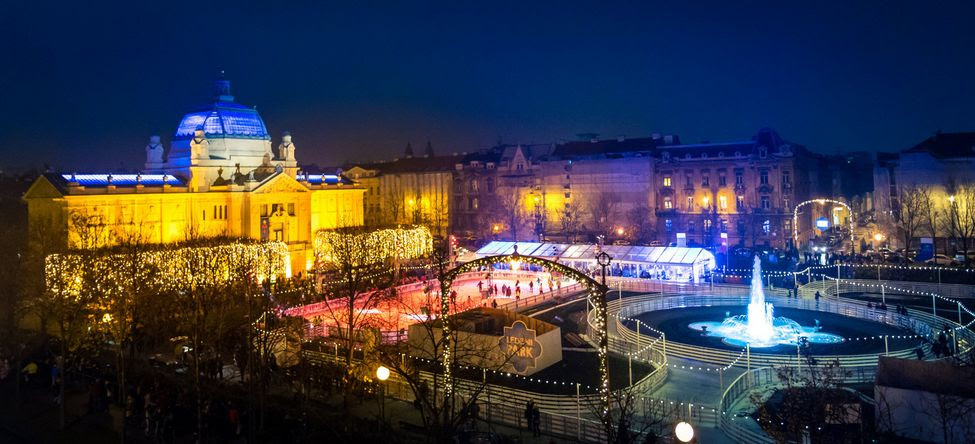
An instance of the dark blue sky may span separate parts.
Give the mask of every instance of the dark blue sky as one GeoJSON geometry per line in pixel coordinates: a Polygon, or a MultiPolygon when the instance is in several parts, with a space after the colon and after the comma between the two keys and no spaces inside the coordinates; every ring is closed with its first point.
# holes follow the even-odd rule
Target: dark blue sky
{"type": "Polygon", "coordinates": [[[408,140],[418,147],[430,139],[438,152],[471,151],[497,142],[550,142],[593,131],[606,137],[676,133],[686,142],[748,139],[760,126],[773,126],[785,138],[823,152],[902,149],[940,130],[975,130],[975,2],[670,2],[591,2],[434,3],[352,2],[330,5],[319,2],[192,3],[160,2],[69,2],[51,7],[40,1],[7,0],[0,9],[0,147],[6,167],[46,163],[76,171],[141,165],[146,138],[156,132],[168,143],[182,115],[211,96],[211,81],[224,68],[240,103],[257,105],[276,141],[282,130],[293,132],[300,161],[327,164],[398,156],[408,140]]]}

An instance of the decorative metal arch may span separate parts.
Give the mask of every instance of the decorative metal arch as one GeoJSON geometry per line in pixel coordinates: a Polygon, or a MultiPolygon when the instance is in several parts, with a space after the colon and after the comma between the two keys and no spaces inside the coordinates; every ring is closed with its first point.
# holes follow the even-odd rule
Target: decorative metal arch
{"type": "Polygon", "coordinates": [[[819,199],[813,199],[802,202],[796,205],[793,212],[793,238],[796,249],[798,247],[799,226],[798,223],[798,212],[801,207],[813,203],[818,203],[822,205],[828,203],[837,204],[846,208],[850,214],[849,223],[851,246],[851,252],[855,251],[854,236],[855,216],[850,206],[844,202],[832,199],[821,198],[819,199]]]}
{"type": "Polygon", "coordinates": [[[610,406],[607,315],[606,300],[607,287],[581,272],[564,264],[541,258],[519,255],[515,246],[515,252],[510,255],[500,255],[481,258],[460,265],[446,272],[441,279],[441,317],[444,321],[442,331],[445,345],[442,360],[444,371],[444,387],[445,399],[450,399],[453,393],[452,372],[452,356],[450,348],[452,329],[449,320],[449,293],[453,282],[460,274],[477,271],[482,267],[490,267],[496,264],[516,262],[534,265],[569,276],[578,281],[588,291],[587,301],[596,313],[595,320],[602,337],[598,341],[598,354],[600,370],[600,391],[604,415],[608,415],[610,406]]]}

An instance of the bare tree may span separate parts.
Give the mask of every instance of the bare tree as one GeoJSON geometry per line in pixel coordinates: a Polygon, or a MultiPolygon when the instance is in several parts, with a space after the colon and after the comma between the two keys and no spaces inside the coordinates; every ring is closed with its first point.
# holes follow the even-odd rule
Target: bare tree
{"type": "Polygon", "coordinates": [[[652,211],[645,205],[641,205],[630,209],[627,215],[630,227],[633,232],[632,234],[635,239],[640,242],[647,242],[655,238],[655,226],[651,223],[652,217],[652,211]]]}
{"type": "Polygon", "coordinates": [[[966,252],[965,257],[965,266],[970,265],[969,253],[975,241],[975,186],[967,185],[959,186],[949,186],[949,202],[941,213],[940,224],[942,230],[954,244],[956,249],[966,252]]]}
{"type": "Polygon", "coordinates": [[[639,392],[630,386],[610,392],[611,409],[608,415],[603,415],[603,406],[600,400],[589,398],[589,410],[593,417],[599,419],[607,436],[605,442],[613,444],[650,443],[655,442],[666,434],[667,419],[671,417],[678,417],[682,411],[680,407],[672,407],[668,410],[669,403],[662,403],[652,399],[641,396],[639,392]]]}
{"type": "Polygon", "coordinates": [[[386,223],[392,225],[400,222],[400,216],[403,212],[406,197],[401,187],[397,186],[392,186],[388,191],[384,193],[382,202],[384,214],[383,219],[386,223]]]}
{"type": "Polygon", "coordinates": [[[899,233],[904,243],[905,251],[911,251],[913,239],[928,225],[928,218],[931,213],[932,200],[930,190],[916,185],[902,186],[898,189],[899,206],[892,212],[891,219],[894,230],[899,233]]]}
{"type": "Polygon", "coordinates": [[[607,233],[612,230],[612,219],[617,216],[616,213],[619,206],[621,198],[619,193],[613,192],[601,191],[591,196],[587,202],[587,210],[592,220],[594,229],[602,234],[607,233]]]}
{"type": "Polygon", "coordinates": [[[91,326],[97,322],[95,308],[105,296],[102,288],[110,288],[109,275],[100,259],[105,254],[100,248],[109,242],[109,232],[99,215],[77,212],[69,215],[69,224],[76,248],[69,254],[52,255],[46,258],[46,290],[36,306],[42,312],[42,316],[55,322],[55,333],[59,340],[58,366],[61,370],[62,382],[59,386],[59,424],[62,428],[66,425],[64,395],[69,365],[75,352],[90,338],[91,326]]]}
{"type": "MultiPolygon", "coordinates": [[[[463,332],[474,332],[474,325],[455,318],[454,314],[463,311],[463,307],[451,305],[451,316],[439,316],[441,299],[437,291],[425,292],[425,304],[409,303],[396,299],[389,302],[400,304],[400,308],[406,315],[428,320],[411,326],[409,341],[382,347],[376,360],[391,369],[398,379],[405,383],[414,396],[414,405],[419,409],[424,427],[434,442],[451,442],[465,422],[472,419],[475,404],[483,401],[483,394],[488,384],[487,375],[500,371],[511,372],[511,360],[527,345],[521,344],[502,348],[498,342],[479,340],[463,332]],[[450,372],[445,371],[441,358],[448,350],[451,355],[453,364],[450,372]],[[454,389],[450,397],[440,388],[449,383],[454,389]],[[454,332],[449,337],[441,333],[445,324],[454,332]],[[464,366],[471,366],[466,368],[466,375],[461,371],[464,366]],[[481,371],[473,370],[479,366],[481,371]]],[[[443,248],[436,248],[431,256],[440,282],[447,271],[448,259],[443,248]]]]}
{"type": "Polygon", "coordinates": [[[522,195],[517,188],[512,188],[501,192],[498,199],[499,203],[500,216],[505,220],[512,237],[512,241],[519,241],[519,231],[523,226],[527,218],[527,213],[522,195]]]}
{"type": "Polygon", "coordinates": [[[357,380],[355,376],[354,351],[356,347],[357,335],[368,319],[368,312],[384,298],[394,284],[392,273],[388,273],[390,257],[385,257],[381,252],[385,250],[373,245],[374,240],[360,227],[349,227],[330,232],[326,235],[318,237],[322,251],[326,252],[327,256],[318,258],[317,264],[320,275],[328,281],[322,285],[322,291],[327,297],[326,315],[339,330],[339,338],[345,345],[345,393],[343,399],[343,407],[348,413],[352,401],[354,385],[357,380]]]}
{"type": "Polygon", "coordinates": [[[802,442],[804,436],[821,439],[839,439],[827,425],[834,424],[845,424],[859,415],[859,408],[851,405],[851,395],[839,386],[851,373],[840,366],[836,360],[820,364],[804,366],[800,368],[788,366],[777,368],[778,388],[775,392],[782,396],[768,399],[761,393],[753,393],[750,399],[757,409],[758,420],[768,434],[778,442],[802,442]]]}
{"type": "Polygon", "coordinates": [[[559,212],[559,223],[565,240],[570,243],[574,243],[580,227],[580,211],[578,207],[574,205],[568,204],[563,210],[559,212]]]}

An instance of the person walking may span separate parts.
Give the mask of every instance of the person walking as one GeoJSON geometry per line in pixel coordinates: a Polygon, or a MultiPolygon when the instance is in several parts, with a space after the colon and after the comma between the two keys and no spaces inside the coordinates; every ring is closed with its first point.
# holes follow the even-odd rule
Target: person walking
{"type": "Polygon", "coordinates": [[[533,436],[537,437],[541,436],[540,427],[541,418],[540,417],[540,411],[537,406],[533,406],[532,417],[533,436]]]}

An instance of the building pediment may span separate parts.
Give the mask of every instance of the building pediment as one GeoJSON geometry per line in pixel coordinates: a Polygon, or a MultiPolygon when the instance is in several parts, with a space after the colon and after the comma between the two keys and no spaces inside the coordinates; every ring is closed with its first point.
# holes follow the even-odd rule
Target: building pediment
{"type": "Polygon", "coordinates": [[[65,195],[60,191],[56,185],[51,182],[47,177],[42,175],[43,176],[38,177],[25,193],[23,197],[25,199],[42,198],[60,198],[65,195]]]}
{"type": "Polygon", "coordinates": [[[276,193],[299,192],[309,192],[308,188],[303,185],[289,175],[282,173],[277,173],[267,179],[252,191],[254,193],[261,194],[276,193]]]}

